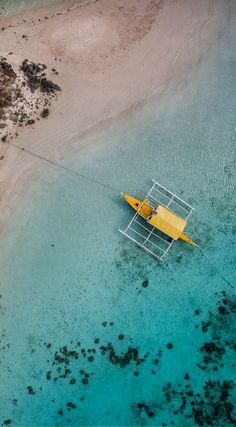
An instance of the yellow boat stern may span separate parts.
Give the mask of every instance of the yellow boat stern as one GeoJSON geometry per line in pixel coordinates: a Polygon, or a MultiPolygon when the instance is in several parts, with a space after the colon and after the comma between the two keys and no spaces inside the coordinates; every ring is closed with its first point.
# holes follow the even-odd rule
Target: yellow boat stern
{"type": "Polygon", "coordinates": [[[192,245],[196,247],[199,247],[195,242],[183,233],[182,232],[179,236],[179,240],[180,239],[186,242],[187,243],[192,245]]]}

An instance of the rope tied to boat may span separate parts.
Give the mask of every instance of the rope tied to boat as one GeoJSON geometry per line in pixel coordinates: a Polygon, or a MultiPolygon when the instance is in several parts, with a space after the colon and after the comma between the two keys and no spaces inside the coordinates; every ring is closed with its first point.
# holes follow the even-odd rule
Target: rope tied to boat
{"type": "Polygon", "coordinates": [[[86,175],[76,170],[72,169],[57,162],[49,159],[32,151],[11,142],[9,142],[10,145],[18,149],[19,150],[23,151],[30,155],[48,163],[55,167],[59,168],[67,172],[80,177],[95,184],[103,187],[120,194],[120,191],[114,187],[108,184],[102,182],[86,175]]]}

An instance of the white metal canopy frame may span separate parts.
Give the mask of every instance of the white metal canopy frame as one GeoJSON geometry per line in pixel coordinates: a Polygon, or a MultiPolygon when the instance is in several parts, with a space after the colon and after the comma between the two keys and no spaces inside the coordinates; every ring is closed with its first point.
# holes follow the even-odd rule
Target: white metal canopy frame
{"type": "Polygon", "coordinates": [[[165,256],[168,252],[175,240],[162,232],[148,223],[146,219],[139,213],[144,203],[149,205],[153,208],[155,208],[159,205],[161,205],[184,220],[187,221],[195,209],[175,194],[170,191],[153,179],[152,180],[153,184],[146,197],[140,206],[138,210],[134,215],[125,230],[118,230],[124,235],[139,246],[158,259],[162,261],[165,256]]]}

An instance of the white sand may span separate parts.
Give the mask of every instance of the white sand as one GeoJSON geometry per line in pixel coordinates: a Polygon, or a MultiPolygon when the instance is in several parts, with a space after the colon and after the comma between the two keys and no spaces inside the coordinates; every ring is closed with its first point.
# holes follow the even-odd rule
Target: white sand
{"type": "MultiPolygon", "coordinates": [[[[61,86],[62,92],[51,108],[49,117],[28,128],[24,129],[12,143],[54,160],[59,160],[67,156],[70,151],[82,144],[84,135],[106,125],[111,120],[116,119],[122,114],[128,114],[152,96],[160,97],[168,90],[173,90],[180,80],[187,77],[190,70],[197,65],[217,41],[219,36],[226,27],[228,17],[225,2],[221,0],[169,0],[165,1],[143,0],[102,0],[86,6],[74,8],[67,13],[67,6],[73,6],[73,2],[30,11],[24,14],[5,18],[4,27],[13,26],[1,32],[1,53],[10,59],[7,54],[13,51],[15,60],[19,65],[25,57],[32,61],[45,63],[49,69],[55,67],[60,74],[52,79],[61,86]],[[22,39],[22,34],[28,34],[28,40],[22,39]]],[[[39,167],[43,174],[43,162],[7,143],[0,143],[0,156],[4,155],[4,159],[0,161],[0,231],[11,216],[39,167]]]]}

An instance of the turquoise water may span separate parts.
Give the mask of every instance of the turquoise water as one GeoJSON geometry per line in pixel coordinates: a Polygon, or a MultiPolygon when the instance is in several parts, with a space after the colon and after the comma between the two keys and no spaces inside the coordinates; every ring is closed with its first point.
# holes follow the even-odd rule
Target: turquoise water
{"type": "Polygon", "coordinates": [[[54,3],[59,3],[63,1],[64,0],[1,0],[0,3],[0,11],[1,15],[5,16],[6,15],[10,12],[12,12],[16,13],[24,10],[29,8],[38,7],[54,3]]]}
{"type": "Polygon", "coordinates": [[[116,192],[48,165],[43,170],[42,176],[33,184],[2,238],[0,268],[1,340],[0,423],[25,426],[106,426],[173,425],[178,426],[217,425],[233,425],[236,415],[231,405],[235,404],[233,387],[235,364],[235,331],[233,317],[236,307],[234,286],[236,254],[235,235],[236,230],[235,213],[235,120],[236,98],[235,12],[232,8],[231,21],[227,30],[206,58],[175,88],[170,87],[163,100],[153,99],[126,119],[122,119],[88,141],[88,146],[79,154],[64,159],[64,165],[117,189],[140,197],[146,195],[152,176],[195,206],[196,210],[188,225],[188,234],[200,244],[200,250],[178,243],[173,248],[162,265],[121,236],[117,230],[127,224],[131,212],[116,192]]]}

